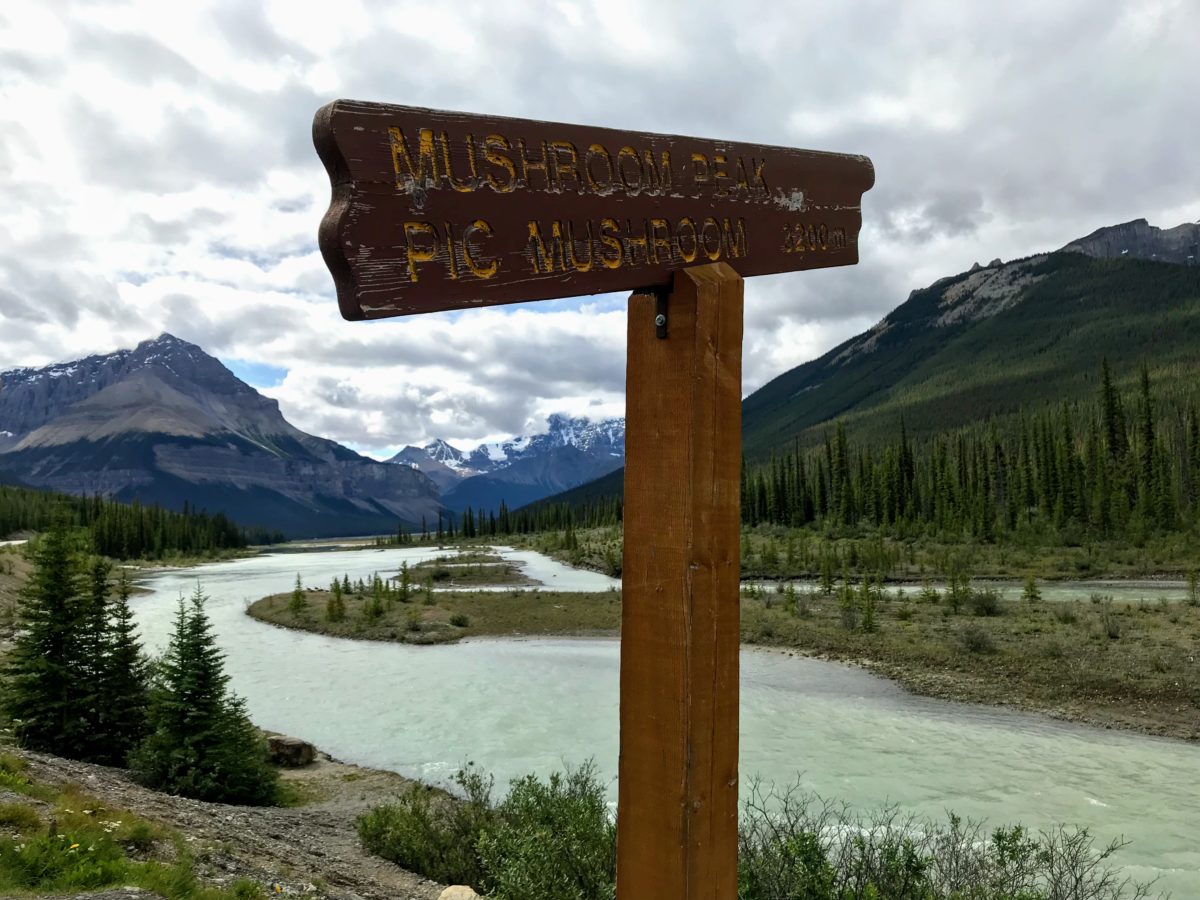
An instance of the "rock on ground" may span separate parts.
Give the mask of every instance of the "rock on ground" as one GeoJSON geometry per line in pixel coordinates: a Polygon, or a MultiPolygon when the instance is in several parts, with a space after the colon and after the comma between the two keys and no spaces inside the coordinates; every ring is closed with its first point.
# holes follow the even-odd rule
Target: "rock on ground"
{"type": "Polygon", "coordinates": [[[295,768],[309,765],[316,759],[316,748],[310,743],[298,738],[281,735],[269,735],[268,740],[268,747],[272,761],[277,765],[295,768]]]}

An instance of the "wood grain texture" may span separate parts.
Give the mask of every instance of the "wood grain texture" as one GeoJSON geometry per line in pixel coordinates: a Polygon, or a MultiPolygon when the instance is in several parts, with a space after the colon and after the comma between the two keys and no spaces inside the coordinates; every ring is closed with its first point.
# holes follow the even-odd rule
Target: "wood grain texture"
{"type": "Polygon", "coordinates": [[[339,100],[319,110],[313,122],[313,141],[331,179],[331,204],[319,228],[319,246],[336,284],[341,314],[350,319],[373,318],[670,285],[674,271],[722,260],[744,276],[857,263],[862,193],[873,185],[874,169],[866,157],[737,142],[339,100]]]}
{"type": "Polygon", "coordinates": [[[668,305],[668,338],[655,338],[655,297],[634,294],[629,305],[623,594],[620,682],[620,755],[618,833],[618,900],[734,900],[736,892],[738,782],[740,433],[743,284],[735,270],[720,263],[677,272],[668,305]]]}

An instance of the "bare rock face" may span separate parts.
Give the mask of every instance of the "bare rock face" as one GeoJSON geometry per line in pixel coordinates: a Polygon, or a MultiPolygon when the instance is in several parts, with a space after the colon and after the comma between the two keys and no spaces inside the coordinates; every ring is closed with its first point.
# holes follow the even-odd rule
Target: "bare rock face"
{"type": "Polygon", "coordinates": [[[1167,230],[1152,226],[1145,219],[1138,219],[1133,221],[1099,229],[1088,236],[1072,242],[1062,248],[1063,252],[1075,252],[1099,258],[1132,258],[1188,265],[1200,265],[1200,223],[1186,223],[1167,230]]]}
{"type": "Polygon", "coordinates": [[[294,768],[306,766],[312,763],[316,756],[316,748],[310,743],[298,738],[281,735],[268,736],[268,748],[272,762],[277,765],[294,768]]]}

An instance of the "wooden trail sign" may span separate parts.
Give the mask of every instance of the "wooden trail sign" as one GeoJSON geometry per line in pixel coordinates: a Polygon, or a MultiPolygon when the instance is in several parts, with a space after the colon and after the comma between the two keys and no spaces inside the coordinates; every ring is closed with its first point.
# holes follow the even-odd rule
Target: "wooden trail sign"
{"type": "Polygon", "coordinates": [[[336,284],[341,313],[350,320],[632,289],[628,326],[618,828],[618,900],[735,900],[737,889],[741,384],[743,276],[857,263],[861,196],[873,183],[873,167],[865,157],[336,100],[316,113],[314,141],[331,178],[333,197],[319,231],[320,248],[336,284]]]}
{"type": "Polygon", "coordinates": [[[348,320],[381,317],[671,285],[671,273],[690,266],[726,261],[741,277],[857,263],[861,195],[874,184],[873,167],[865,157],[733,142],[339,100],[320,109],[313,122],[314,143],[332,181],[333,199],[319,231],[320,248],[336,283],[340,310],[348,320]]]}

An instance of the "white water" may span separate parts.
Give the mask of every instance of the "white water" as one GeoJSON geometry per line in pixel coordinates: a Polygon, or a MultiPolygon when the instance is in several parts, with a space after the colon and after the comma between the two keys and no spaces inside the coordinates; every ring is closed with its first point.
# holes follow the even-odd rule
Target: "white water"
{"type": "MultiPolygon", "coordinates": [[[[144,583],[153,592],[134,600],[139,623],[150,647],[164,646],[177,597],[201,584],[235,690],[247,699],[251,715],[260,726],[301,735],[339,758],[440,782],[468,759],[496,774],[498,781],[595,757],[605,775],[616,776],[619,643],[601,640],[487,640],[428,647],[350,641],[274,628],[244,616],[245,605],[267,594],[288,591],[298,571],[306,585],[325,586],[333,576],[367,577],[438,555],[430,550],[401,549],[268,555],[154,575],[144,583]]],[[[1123,834],[1135,841],[1118,858],[1136,878],[1162,877],[1159,885],[1181,898],[1197,896],[1200,871],[1200,746],[1060,723],[1034,716],[912,697],[891,683],[846,666],[762,651],[742,652],[741,772],[784,783],[802,773],[803,786],[867,809],[892,801],[911,811],[939,817],[948,809],[997,824],[1019,821],[1036,828],[1063,822],[1088,826],[1103,841],[1123,834]]],[[[576,571],[528,552],[504,553],[527,562],[526,573],[559,589],[604,589],[612,579],[576,571]]]]}

